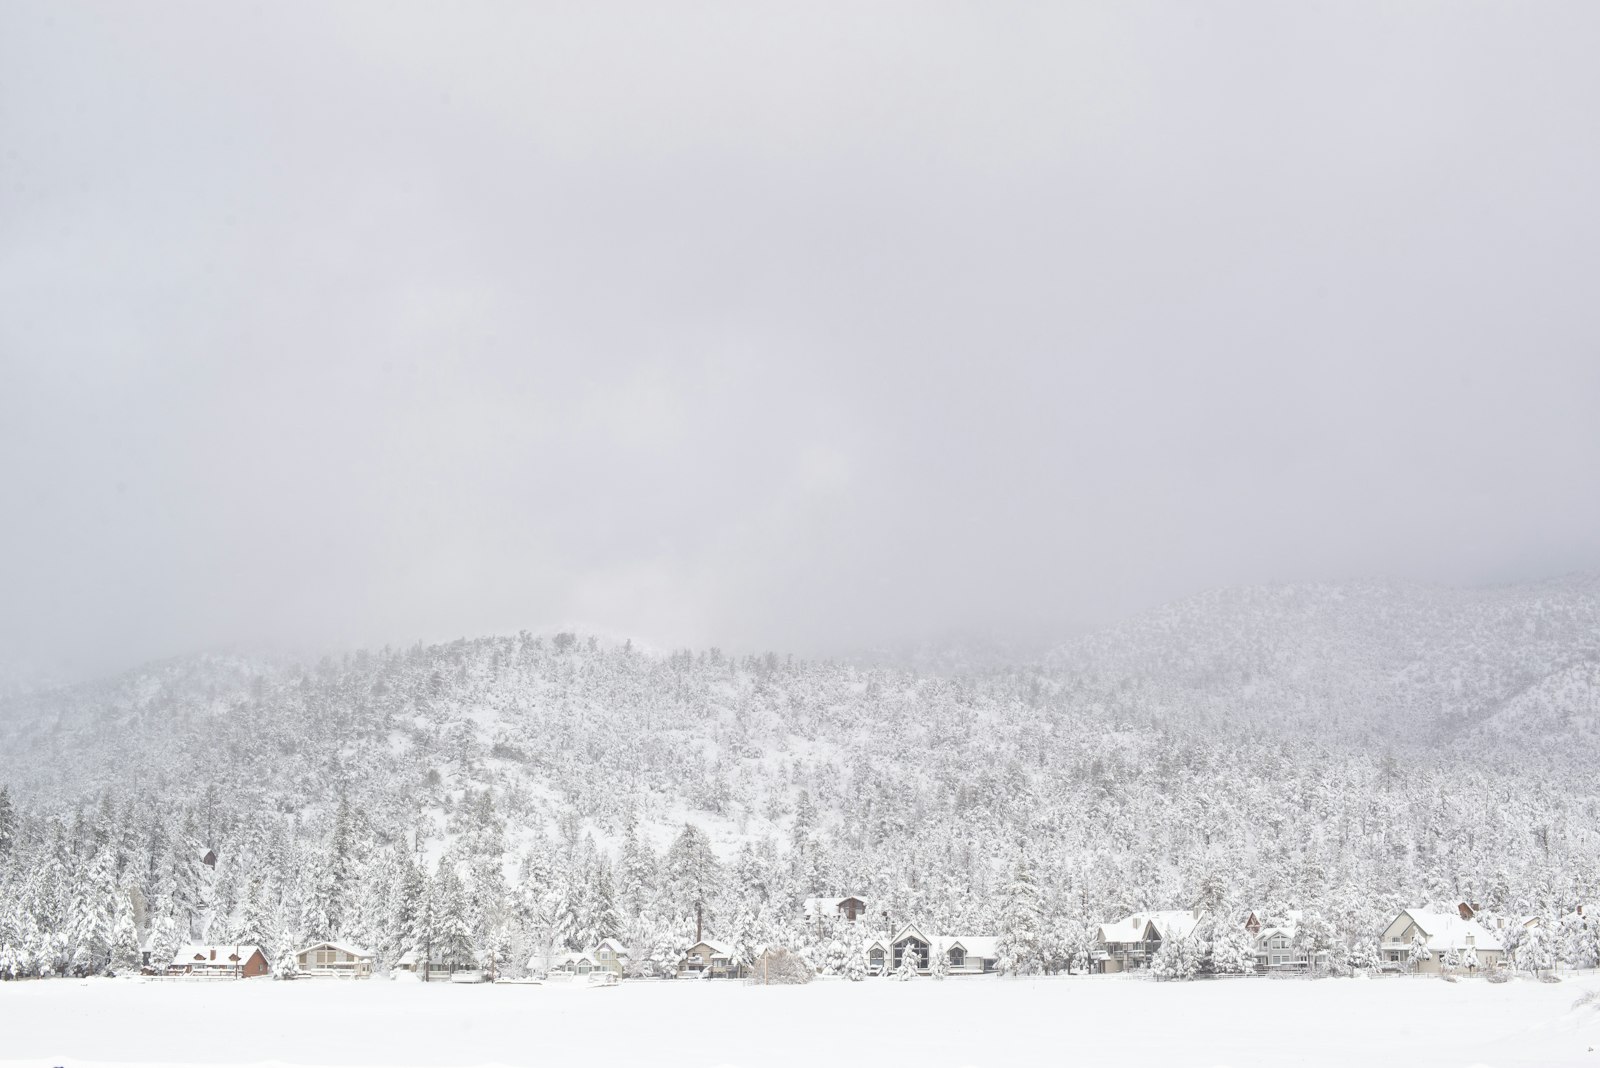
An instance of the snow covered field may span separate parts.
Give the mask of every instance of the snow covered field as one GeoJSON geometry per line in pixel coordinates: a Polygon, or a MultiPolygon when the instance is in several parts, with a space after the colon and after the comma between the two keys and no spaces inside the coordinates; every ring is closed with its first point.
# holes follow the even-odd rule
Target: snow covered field
{"type": "Polygon", "coordinates": [[[688,981],[626,984],[611,989],[322,981],[199,983],[119,980],[0,983],[0,1067],[123,1063],[228,1064],[275,1061],[298,1065],[433,1065],[512,1064],[840,1066],[867,1063],[915,1063],[921,1068],[1015,1063],[1234,1066],[1397,1064],[1421,1066],[1600,1064],[1600,1006],[1572,1004],[1600,983],[1592,974],[1557,984],[1419,979],[1201,982],[1171,985],[1118,977],[1007,981],[992,978],[904,983],[821,981],[799,989],[688,981]]]}

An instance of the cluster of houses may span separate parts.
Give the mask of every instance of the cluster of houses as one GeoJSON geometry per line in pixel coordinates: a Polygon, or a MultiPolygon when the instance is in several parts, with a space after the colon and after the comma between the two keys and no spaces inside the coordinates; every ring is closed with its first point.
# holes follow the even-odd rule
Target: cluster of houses
{"type": "MultiPolygon", "coordinates": [[[[1471,906],[1463,902],[1453,914],[1417,908],[1402,910],[1379,938],[1379,953],[1386,968],[1434,975],[1453,965],[1466,972],[1494,970],[1506,961],[1502,935],[1478,921],[1471,906]],[[1417,954],[1419,941],[1429,953],[1417,954]]],[[[910,922],[865,940],[865,970],[870,976],[900,971],[908,954],[920,975],[933,973],[933,953],[943,952],[946,975],[983,975],[997,971],[999,939],[988,936],[934,933],[910,922]]],[[[1165,940],[1189,938],[1204,916],[1202,909],[1139,912],[1099,927],[1090,962],[1095,973],[1121,973],[1148,968],[1165,940]]],[[[1292,911],[1265,921],[1254,911],[1240,921],[1252,950],[1257,974],[1327,971],[1329,951],[1303,949],[1298,938],[1302,913],[1292,911]]],[[[733,978],[759,973],[764,949],[757,952],[753,965],[740,962],[732,945],[701,938],[689,949],[677,972],[678,976],[733,978]]],[[[590,951],[565,954],[548,962],[550,973],[574,975],[608,972],[624,975],[628,962],[626,948],[609,938],[590,951]]],[[[866,922],[869,913],[864,899],[849,896],[840,898],[810,898],[805,903],[805,919],[823,936],[837,925],[866,922]]],[[[543,970],[544,958],[534,958],[529,968],[543,970]]]]}
{"type": "MultiPolygon", "coordinates": [[[[1486,973],[1506,963],[1503,919],[1487,927],[1467,902],[1450,912],[1413,908],[1402,910],[1378,937],[1378,952],[1384,969],[1436,974],[1447,969],[1486,973]]],[[[942,971],[950,975],[980,975],[997,971],[998,938],[963,934],[936,934],[912,922],[891,928],[886,921],[883,935],[862,938],[865,972],[875,975],[901,971],[908,958],[919,974],[933,973],[936,953],[944,956],[942,971]]],[[[1098,973],[1121,973],[1148,968],[1165,941],[1189,938],[1205,915],[1198,909],[1139,912],[1099,927],[1090,965],[1098,973]]],[[[1293,911],[1265,921],[1252,911],[1242,919],[1258,973],[1315,972],[1328,967],[1327,950],[1307,950],[1298,936],[1301,914],[1293,911]]],[[[259,946],[184,945],[166,968],[166,974],[241,978],[267,974],[269,964],[259,946]]],[[[306,977],[368,978],[373,973],[374,953],[362,947],[325,940],[295,952],[297,972],[306,977]]],[[[630,962],[627,948],[609,937],[589,950],[531,959],[529,971],[572,976],[625,975],[630,962]]],[[[753,963],[741,959],[731,945],[700,937],[675,968],[679,977],[738,978],[759,973],[767,948],[758,949],[753,963]]],[[[868,910],[863,898],[847,897],[807,899],[804,918],[823,936],[843,925],[867,924],[868,910]]],[[[420,961],[415,953],[406,953],[395,968],[427,978],[450,978],[451,965],[420,961]]]]}
{"type": "MultiPolygon", "coordinates": [[[[1506,957],[1502,936],[1476,920],[1469,905],[1462,904],[1456,914],[1416,908],[1402,910],[1379,937],[1380,960],[1391,970],[1405,970],[1437,975],[1453,958],[1464,971],[1488,971],[1500,966],[1506,957]],[[1426,955],[1417,954],[1418,943],[1428,948],[1426,955]]],[[[1097,945],[1091,957],[1095,971],[1105,973],[1126,972],[1148,967],[1165,940],[1189,938],[1204,915],[1198,910],[1169,910],[1133,914],[1123,920],[1099,926],[1097,945]]],[[[1329,951],[1304,948],[1298,937],[1302,913],[1293,911],[1265,923],[1252,911],[1241,922],[1251,939],[1256,971],[1265,974],[1327,970],[1329,951]]]]}
{"type": "MultiPolygon", "coordinates": [[[[187,944],[180,947],[164,970],[166,975],[221,978],[249,978],[268,974],[269,966],[264,951],[256,945],[215,945],[187,944]]],[[[324,941],[294,952],[298,975],[316,977],[369,978],[372,974],[375,955],[367,949],[345,943],[324,941]]],[[[150,964],[146,953],[146,971],[154,971],[150,964]]]]}

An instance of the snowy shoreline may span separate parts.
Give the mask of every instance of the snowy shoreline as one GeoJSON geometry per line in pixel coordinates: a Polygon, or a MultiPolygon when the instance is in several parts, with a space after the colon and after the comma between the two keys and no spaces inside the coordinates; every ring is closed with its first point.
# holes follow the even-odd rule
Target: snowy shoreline
{"type": "Polygon", "coordinates": [[[846,1065],[887,1056],[912,1057],[925,1068],[1034,1061],[1215,1066],[1344,1065],[1365,1061],[1423,1066],[1591,1064],[1600,1041],[1600,1000],[1575,1007],[1575,1002],[1600,988],[1600,975],[1591,970],[1554,985],[1521,978],[1505,984],[1403,977],[1378,980],[1157,983],[1103,976],[944,982],[820,982],[801,987],[761,988],[738,982],[628,982],[597,995],[581,985],[518,986],[323,981],[207,983],[124,980],[34,981],[0,984],[0,1068],[164,1063],[177,1065],[342,1064],[426,1066],[590,1062],[623,1065],[846,1065]]]}

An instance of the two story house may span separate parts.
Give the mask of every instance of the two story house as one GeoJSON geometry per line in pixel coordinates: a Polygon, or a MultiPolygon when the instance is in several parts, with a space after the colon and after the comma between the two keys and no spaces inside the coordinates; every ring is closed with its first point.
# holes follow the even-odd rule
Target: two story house
{"type": "Polygon", "coordinates": [[[1196,910],[1163,910],[1135,913],[1119,921],[1100,925],[1096,947],[1090,955],[1096,970],[1105,973],[1125,972],[1147,967],[1164,940],[1171,938],[1182,939],[1190,936],[1203,914],[1196,910]]]}
{"type": "Polygon", "coordinates": [[[1384,961],[1421,974],[1438,974],[1446,968],[1445,957],[1452,954],[1460,960],[1459,969],[1465,971],[1486,971],[1499,967],[1505,960],[1504,946],[1498,934],[1473,919],[1463,919],[1458,910],[1445,913],[1417,908],[1402,910],[1380,935],[1379,948],[1384,961]],[[1426,959],[1414,959],[1413,946],[1421,943],[1429,952],[1426,959]]]}

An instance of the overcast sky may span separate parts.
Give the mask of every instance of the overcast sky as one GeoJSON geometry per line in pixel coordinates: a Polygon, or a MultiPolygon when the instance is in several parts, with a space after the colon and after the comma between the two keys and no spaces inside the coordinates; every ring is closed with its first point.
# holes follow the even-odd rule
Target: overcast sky
{"type": "Polygon", "coordinates": [[[760,5],[31,4],[4,0],[0,34],[0,660],[95,668],[218,646],[380,644],[578,623],[653,644],[828,652],[955,631],[1061,636],[1218,584],[1381,575],[1461,584],[1600,567],[1600,3],[760,5]]]}

